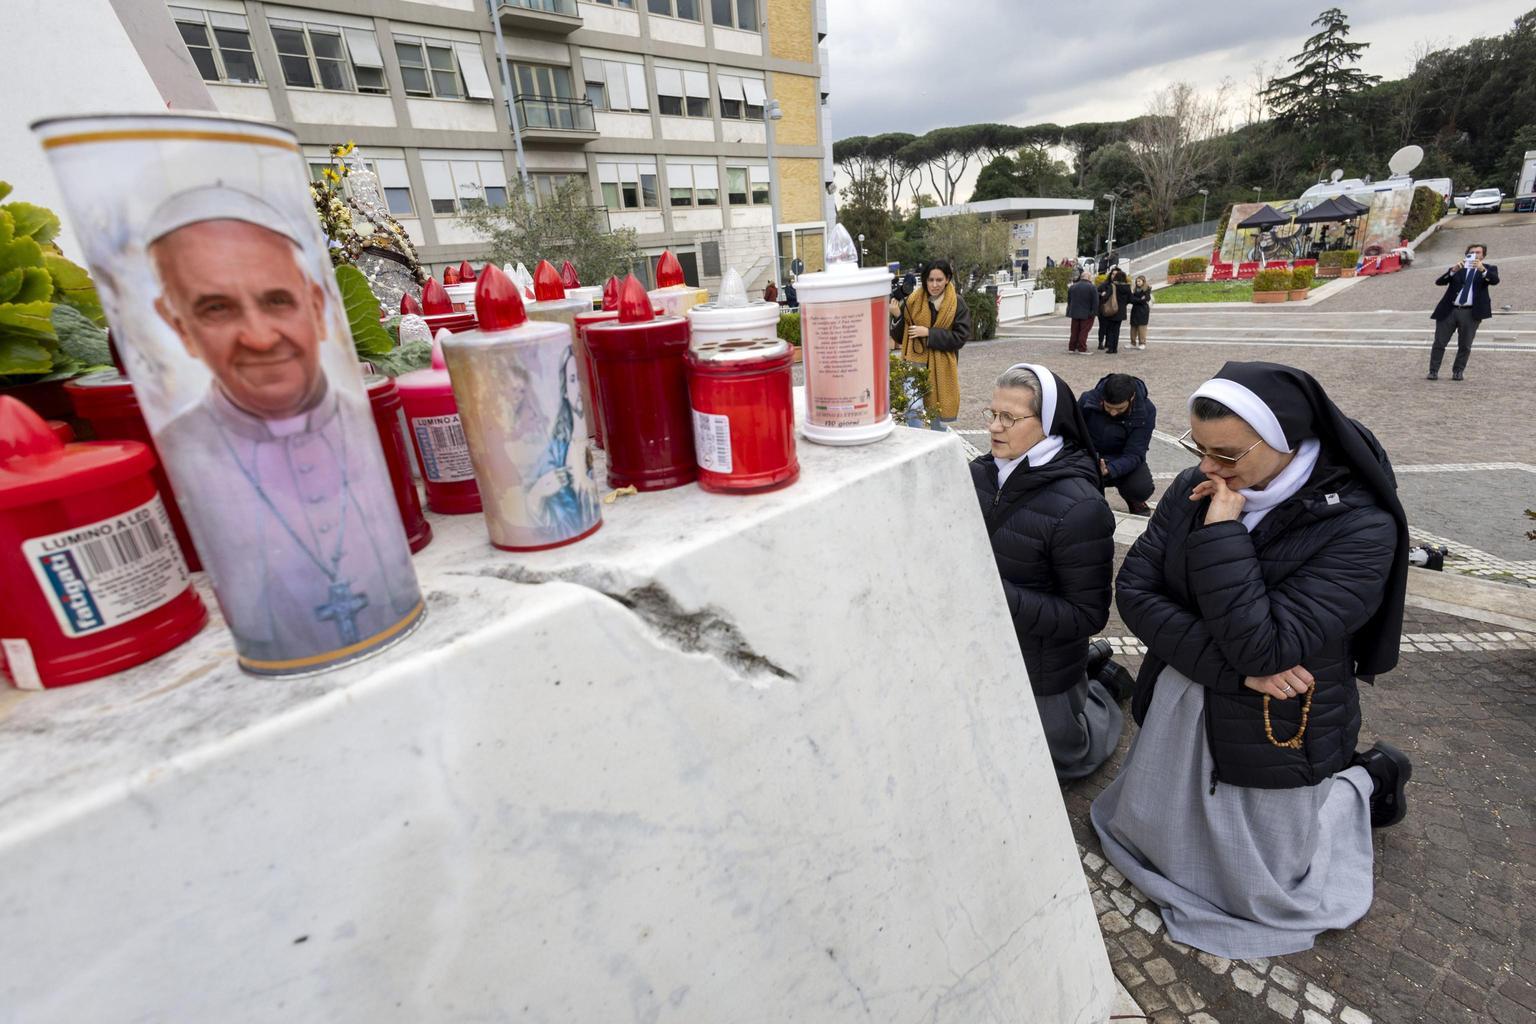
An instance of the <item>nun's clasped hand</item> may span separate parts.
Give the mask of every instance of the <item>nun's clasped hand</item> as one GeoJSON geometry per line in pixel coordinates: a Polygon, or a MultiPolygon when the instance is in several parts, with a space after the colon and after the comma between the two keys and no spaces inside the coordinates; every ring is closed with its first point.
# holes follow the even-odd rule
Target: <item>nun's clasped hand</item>
{"type": "Polygon", "coordinates": [[[1305,694],[1313,685],[1314,679],[1304,667],[1299,665],[1291,669],[1271,676],[1255,677],[1245,677],[1243,685],[1256,692],[1280,700],[1285,700],[1305,694]]]}
{"type": "Polygon", "coordinates": [[[1246,499],[1240,492],[1232,489],[1219,477],[1209,477],[1193,488],[1188,499],[1196,502],[1210,497],[1210,504],[1204,518],[1205,525],[1238,520],[1243,511],[1246,499]]]}

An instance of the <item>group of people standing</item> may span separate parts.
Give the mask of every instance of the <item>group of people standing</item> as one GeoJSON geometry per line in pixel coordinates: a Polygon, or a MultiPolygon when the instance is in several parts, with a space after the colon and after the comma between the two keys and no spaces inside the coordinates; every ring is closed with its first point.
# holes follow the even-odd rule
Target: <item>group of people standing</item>
{"type": "Polygon", "coordinates": [[[1138,275],[1132,283],[1124,270],[1114,267],[1108,272],[1104,281],[1096,284],[1093,278],[1081,270],[1075,272],[1073,283],[1068,287],[1066,315],[1071,322],[1068,353],[1087,353],[1086,341],[1089,329],[1096,317],[1098,323],[1098,350],[1111,354],[1117,354],[1122,324],[1130,323],[1130,348],[1145,350],[1147,342],[1147,333],[1153,299],[1153,291],[1145,276],[1138,275]]]}
{"type": "Polygon", "coordinates": [[[1051,758],[1061,780],[1085,777],[1109,759],[1124,729],[1123,701],[1140,727],[1118,776],[1092,805],[1091,816],[1109,861],[1160,907],[1171,938],[1232,960],[1281,955],[1309,948],[1318,932],[1350,926],[1369,909],[1372,889],[1371,829],[1393,825],[1405,815],[1409,759],[1385,743],[1357,750],[1361,718],[1357,685],[1396,666],[1409,564],[1407,527],[1388,456],[1369,429],[1341,413],[1315,379],[1299,369],[1271,363],[1230,362],[1189,396],[1183,446],[1200,461],[1174,480],[1114,577],[1114,517],[1102,496],[1106,482],[1139,493],[1143,481],[1100,452],[1099,438],[1137,448],[1156,417],[1144,385],[1116,373],[1076,401],[1065,381],[1043,365],[1019,362],[999,375],[986,411],[991,450],[971,462],[973,480],[1051,758]],[[1134,682],[1089,641],[1107,622],[1112,591],[1123,621],[1149,651],[1134,682]]]}

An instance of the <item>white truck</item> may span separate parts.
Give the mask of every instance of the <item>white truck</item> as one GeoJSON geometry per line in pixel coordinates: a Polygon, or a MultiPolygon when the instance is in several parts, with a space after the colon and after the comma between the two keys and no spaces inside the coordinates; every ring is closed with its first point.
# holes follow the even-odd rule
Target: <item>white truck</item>
{"type": "Polygon", "coordinates": [[[1524,153],[1523,162],[1515,194],[1515,212],[1536,212],[1536,149],[1524,153]]]}

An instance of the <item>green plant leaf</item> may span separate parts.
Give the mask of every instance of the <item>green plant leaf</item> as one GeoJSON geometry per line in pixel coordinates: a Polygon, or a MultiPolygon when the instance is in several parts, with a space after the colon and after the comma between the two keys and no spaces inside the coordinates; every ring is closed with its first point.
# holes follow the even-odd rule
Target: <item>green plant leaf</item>
{"type": "Polygon", "coordinates": [[[56,343],[57,337],[51,321],[52,303],[44,301],[28,303],[15,303],[0,305],[0,339],[25,338],[56,343]]]}
{"type": "Polygon", "coordinates": [[[31,238],[39,244],[45,244],[52,241],[62,227],[57,215],[47,208],[20,201],[10,202],[6,207],[15,221],[15,231],[18,236],[31,238]]]}
{"type": "Polygon", "coordinates": [[[83,313],[70,305],[54,304],[51,317],[61,352],[82,364],[81,369],[107,366],[111,364],[111,356],[105,330],[94,323],[83,313]]]}
{"type": "Polygon", "coordinates": [[[42,248],[31,238],[18,237],[5,244],[0,244],[0,273],[19,267],[44,267],[42,248]]]}
{"type": "Polygon", "coordinates": [[[11,302],[19,291],[25,279],[24,267],[0,272],[0,303],[6,303],[11,302]]]}
{"type": "Polygon", "coordinates": [[[20,303],[46,302],[51,301],[53,290],[53,280],[46,270],[33,267],[28,267],[21,270],[23,277],[21,286],[9,302],[20,303]]]}
{"type": "Polygon", "coordinates": [[[390,377],[395,377],[407,372],[428,367],[431,363],[432,351],[431,343],[424,341],[413,341],[400,346],[383,355],[370,356],[368,360],[378,372],[390,377]]]}
{"type": "Polygon", "coordinates": [[[98,326],[105,327],[106,321],[97,292],[88,272],[84,269],[61,255],[49,252],[44,254],[44,263],[52,278],[53,290],[51,297],[54,302],[66,304],[78,310],[98,326]]]}
{"type": "Polygon", "coordinates": [[[8,245],[14,240],[14,220],[4,207],[0,207],[0,247],[8,245]]]}
{"type": "Polygon", "coordinates": [[[0,200],[2,200],[12,192],[13,186],[8,182],[0,179],[0,200]]]}
{"type": "Polygon", "coordinates": [[[356,349],[362,359],[386,355],[393,350],[394,344],[379,322],[380,304],[372,292],[362,271],[353,266],[345,265],[336,268],[336,277],[356,349]]]}
{"type": "Polygon", "coordinates": [[[52,355],[48,349],[32,340],[0,333],[0,375],[45,373],[51,369],[53,364],[52,355]]]}

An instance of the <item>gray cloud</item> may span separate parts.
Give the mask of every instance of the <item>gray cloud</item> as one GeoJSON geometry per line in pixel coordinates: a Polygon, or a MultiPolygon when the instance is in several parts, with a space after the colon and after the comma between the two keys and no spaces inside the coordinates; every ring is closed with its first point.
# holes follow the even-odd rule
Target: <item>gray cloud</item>
{"type": "MultiPolygon", "coordinates": [[[[1115,5],[1043,3],[1038,0],[961,0],[947,4],[909,0],[829,0],[832,125],[834,138],[899,130],[920,133],[945,124],[997,121],[1019,124],[1123,119],[1142,113],[1152,93],[1172,80],[1187,80],[1211,89],[1228,77],[1242,95],[1255,62],[1270,64],[1290,57],[1311,32],[1312,13],[1282,5],[1257,8],[1245,1],[1183,3],[1166,0],[1123,0],[1115,5]]],[[[1426,39],[1457,45],[1477,35],[1501,34],[1532,0],[1473,0],[1449,8],[1440,0],[1367,0],[1341,5],[1350,18],[1354,40],[1373,44],[1362,61],[1366,70],[1392,78],[1404,73],[1413,44],[1426,39]]]]}

